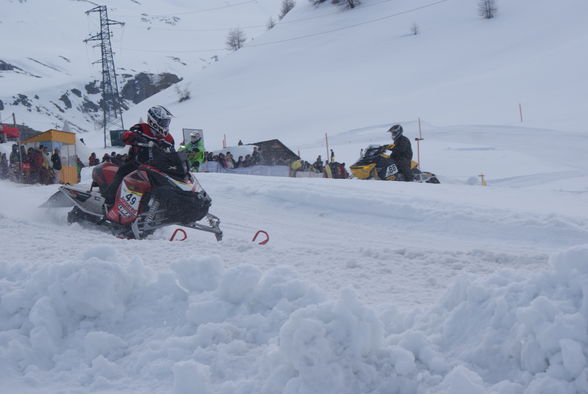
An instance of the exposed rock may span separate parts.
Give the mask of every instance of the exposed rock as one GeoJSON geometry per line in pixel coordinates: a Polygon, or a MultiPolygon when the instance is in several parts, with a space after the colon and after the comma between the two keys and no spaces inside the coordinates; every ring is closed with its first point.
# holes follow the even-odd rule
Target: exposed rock
{"type": "Polygon", "coordinates": [[[78,89],[75,88],[71,89],[71,92],[78,97],[81,97],[82,95],[81,91],[78,89]]]}
{"type": "Polygon", "coordinates": [[[37,78],[41,78],[40,76],[32,74],[18,67],[8,63],[1,60],[0,61],[0,71],[13,71],[17,73],[22,74],[28,75],[37,78]]]}
{"type": "Polygon", "coordinates": [[[167,56],[171,59],[176,62],[185,66],[188,64],[184,62],[178,57],[172,56],[171,56],[167,56]]]}
{"type": "Polygon", "coordinates": [[[0,71],[11,71],[16,69],[17,70],[21,70],[21,69],[13,65],[0,60],[0,71]]]}
{"type": "Polygon", "coordinates": [[[132,79],[126,82],[121,92],[121,95],[123,99],[129,100],[136,104],[157,93],[182,80],[174,74],[168,73],[164,73],[157,75],[145,73],[139,73],[132,79]]]}
{"type": "Polygon", "coordinates": [[[86,98],[84,98],[84,100],[82,104],[82,112],[87,113],[93,113],[101,111],[101,107],[97,104],[91,101],[86,98]]]}
{"type": "Polygon", "coordinates": [[[68,93],[65,93],[58,99],[63,102],[66,108],[67,109],[72,108],[72,104],[71,101],[68,96],[68,93]]]}
{"type": "Polygon", "coordinates": [[[13,96],[14,100],[12,104],[13,105],[23,105],[28,108],[29,108],[33,105],[27,95],[19,94],[17,96],[13,96]]]}
{"type": "Polygon", "coordinates": [[[100,93],[100,89],[99,86],[96,86],[100,83],[98,81],[94,81],[85,85],[85,88],[88,94],[96,94],[100,93]]]}
{"type": "Polygon", "coordinates": [[[50,101],[60,112],[64,113],[65,111],[56,103],[52,101],[50,101]]]}

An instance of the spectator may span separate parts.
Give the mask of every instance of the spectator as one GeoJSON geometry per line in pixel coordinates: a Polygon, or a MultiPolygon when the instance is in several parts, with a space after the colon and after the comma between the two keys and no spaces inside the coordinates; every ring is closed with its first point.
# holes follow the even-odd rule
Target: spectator
{"type": "Polygon", "coordinates": [[[244,157],[243,165],[244,167],[248,167],[252,165],[253,165],[253,163],[252,156],[250,154],[246,154],[245,159],[244,157]]]}
{"type": "Polygon", "coordinates": [[[18,146],[15,144],[12,145],[12,150],[10,154],[9,161],[10,159],[10,164],[13,164],[20,163],[19,153],[18,146]]]}
{"type": "Polygon", "coordinates": [[[53,153],[51,157],[52,166],[53,170],[54,183],[59,183],[61,182],[60,177],[60,175],[62,167],[60,155],[60,152],[58,148],[55,148],[53,153]]]}
{"type": "Polygon", "coordinates": [[[102,163],[107,162],[111,162],[111,159],[109,154],[107,153],[105,153],[102,159],[102,163]]]}
{"type": "Polygon", "coordinates": [[[76,162],[77,172],[78,184],[81,180],[81,171],[85,166],[76,154],[76,162]]]}
{"type": "Polygon", "coordinates": [[[225,155],[226,168],[230,169],[235,168],[235,162],[231,153],[232,152],[227,152],[226,157],[225,155]]]}
{"type": "Polygon", "coordinates": [[[31,167],[30,179],[30,183],[40,183],[42,180],[42,176],[43,156],[40,150],[35,148],[29,148],[31,167]]]}
{"type": "Polygon", "coordinates": [[[323,170],[323,162],[320,154],[317,158],[316,160],[313,164],[313,168],[318,172],[322,172],[323,170]]]}
{"type": "Polygon", "coordinates": [[[243,167],[243,156],[239,156],[237,162],[235,164],[235,168],[239,168],[243,167]]]}
{"type": "Polygon", "coordinates": [[[110,160],[111,163],[119,165],[117,164],[119,164],[117,160],[117,153],[113,151],[114,152],[111,152],[109,156],[110,160]]]}
{"type": "Polygon", "coordinates": [[[89,158],[89,166],[94,166],[100,164],[100,163],[94,152],[92,152],[89,158]]]}
{"type": "Polygon", "coordinates": [[[218,160],[217,160],[223,168],[226,168],[226,164],[225,155],[222,153],[221,152],[218,156],[218,160]]]}
{"type": "Polygon", "coordinates": [[[30,162],[28,159],[28,153],[24,145],[21,145],[20,148],[20,158],[22,162],[30,162]]]}
{"type": "Polygon", "coordinates": [[[111,162],[114,164],[119,165],[119,166],[123,164],[121,155],[116,153],[117,152],[112,152],[110,156],[111,162]]]}
{"type": "Polygon", "coordinates": [[[252,165],[256,165],[261,164],[261,155],[259,151],[257,146],[254,146],[254,149],[251,155],[252,165]]]}
{"type": "Polygon", "coordinates": [[[335,155],[333,149],[330,149],[330,161],[331,163],[335,162],[335,155]]]}
{"type": "Polygon", "coordinates": [[[51,157],[46,146],[40,146],[40,150],[42,157],[42,166],[40,170],[40,184],[51,184],[51,172],[52,166],[51,157]]]}
{"type": "Polygon", "coordinates": [[[300,170],[302,166],[302,162],[301,159],[297,159],[299,160],[295,160],[290,164],[289,169],[289,176],[294,177],[296,177],[296,173],[300,170]]]}
{"type": "Polygon", "coordinates": [[[8,160],[5,153],[0,154],[0,179],[5,179],[8,177],[9,171],[9,165],[8,160]]]}

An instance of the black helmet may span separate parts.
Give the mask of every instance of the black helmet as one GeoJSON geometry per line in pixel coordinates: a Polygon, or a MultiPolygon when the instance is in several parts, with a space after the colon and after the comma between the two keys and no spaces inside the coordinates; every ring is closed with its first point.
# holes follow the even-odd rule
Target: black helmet
{"type": "Polygon", "coordinates": [[[173,115],[165,108],[159,105],[152,107],[148,110],[148,116],[147,118],[149,126],[157,133],[165,137],[169,131],[169,126],[173,115]]]}
{"type": "Polygon", "coordinates": [[[389,132],[392,134],[392,138],[395,139],[399,137],[403,133],[403,129],[401,125],[395,124],[397,125],[393,125],[388,131],[389,132]]]}

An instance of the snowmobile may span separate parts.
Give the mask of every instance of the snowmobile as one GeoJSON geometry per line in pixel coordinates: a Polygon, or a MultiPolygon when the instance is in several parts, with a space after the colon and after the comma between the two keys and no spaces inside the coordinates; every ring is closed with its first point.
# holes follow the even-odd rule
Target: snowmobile
{"type": "Polygon", "coordinates": [[[152,149],[152,160],[147,164],[141,164],[138,169],[125,176],[118,189],[113,206],[108,209],[103,196],[108,186],[112,182],[119,167],[114,163],[105,162],[94,167],[92,174],[92,185],[61,185],[58,190],[42,207],[73,207],[67,217],[69,223],[90,223],[108,228],[117,236],[125,238],[143,239],[159,228],[171,225],[178,225],[213,233],[219,242],[223,234],[220,228],[220,219],[208,212],[211,205],[211,199],[188,168],[185,152],[166,152],[160,149],[152,149]],[[201,219],[206,219],[208,224],[198,223],[201,219]]]}
{"type": "MultiPolygon", "coordinates": [[[[397,165],[393,163],[384,168],[382,166],[383,159],[387,159],[391,157],[384,152],[393,149],[393,144],[388,145],[371,145],[366,148],[362,156],[357,162],[349,167],[354,177],[360,179],[370,179],[396,181],[404,180],[404,176],[399,171],[397,165]]],[[[415,182],[426,183],[440,183],[435,174],[419,170],[417,161],[411,161],[411,169],[415,182]]]]}

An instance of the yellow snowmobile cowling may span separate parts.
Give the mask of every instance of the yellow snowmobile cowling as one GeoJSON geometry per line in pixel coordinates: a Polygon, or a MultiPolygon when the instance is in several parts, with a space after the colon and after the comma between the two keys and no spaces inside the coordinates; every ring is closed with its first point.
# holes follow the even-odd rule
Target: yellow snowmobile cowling
{"type": "Polygon", "coordinates": [[[350,169],[352,174],[355,178],[362,179],[369,179],[377,164],[373,163],[369,163],[371,164],[361,165],[354,165],[350,166],[350,169]]]}

